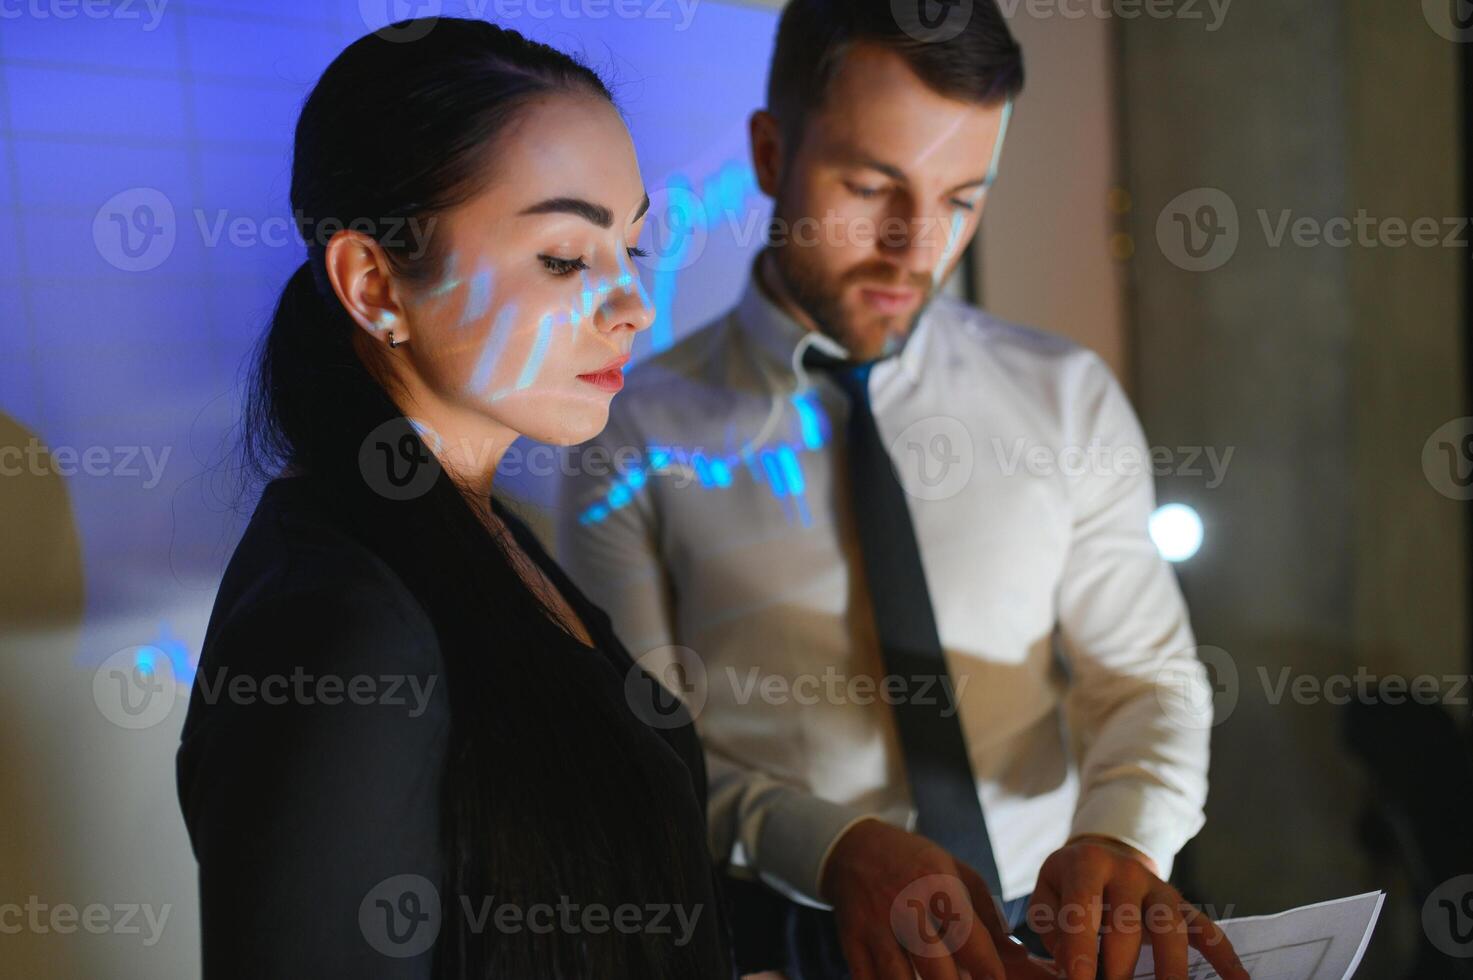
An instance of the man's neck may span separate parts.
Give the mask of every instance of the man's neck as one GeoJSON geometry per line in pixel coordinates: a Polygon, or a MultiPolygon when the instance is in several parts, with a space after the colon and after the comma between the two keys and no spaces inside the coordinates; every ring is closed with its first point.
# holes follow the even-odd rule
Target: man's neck
{"type": "Polygon", "coordinates": [[[755,272],[758,287],[779,309],[790,317],[806,331],[818,331],[818,324],[797,302],[792,296],[778,267],[775,255],[770,248],[761,252],[757,258],[755,272]]]}

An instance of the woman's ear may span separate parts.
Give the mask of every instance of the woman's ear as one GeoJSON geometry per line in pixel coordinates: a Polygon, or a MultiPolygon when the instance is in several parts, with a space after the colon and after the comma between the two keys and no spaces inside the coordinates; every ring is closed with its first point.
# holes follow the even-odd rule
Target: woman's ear
{"type": "Polygon", "coordinates": [[[378,242],[363,233],[344,229],[334,234],[326,247],[325,262],[327,275],[339,300],[355,322],[379,342],[387,344],[391,330],[395,344],[410,340],[408,326],[403,315],[403,309],[395,293],[395,281],[386,252],[378,242]]]}

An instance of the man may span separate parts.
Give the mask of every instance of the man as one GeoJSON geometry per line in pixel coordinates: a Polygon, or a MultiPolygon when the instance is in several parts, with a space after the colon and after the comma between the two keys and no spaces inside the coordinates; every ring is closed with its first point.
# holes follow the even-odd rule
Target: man
{"type": "Polygon", "coordinates": [[[1246,977],[1221,932],[1165,882],[1176,852],[1203,824],[1210,718],[1188,694],[1205,683],[1181,595],[1146,533],[1154,498],[1148,467],[1037,467],[1039,454],[1145,452],[1141,430],[1119,386],[1097,356],[1065,340],[1006,323],[936,294],[977,228],[1022,78],[1021,54],[992,0],[975,0],[959,32],[898,24],[884,0],[792,0],[780,22],[765,109],[750,119],[751,155],[760,187],[774,201],[773,231],[736,309],[634,370],[597,445],[579,450],[559,508],[559,552],[573,579],[607,610],[628,647],[690,703],[709,753],[712,849],[738,879],[736,930],[743,970],[780,966],[792,977],[885,978],[1037,975],[1006,931],[1027,919],[1069,979],[1129,977],[1143,946],[1154,951],[1157,977],[1185,977],[1189,942],[1229,978],[1246,977]],[[606,476],[608,462],[634,450],[642,460],[606,476]]]}

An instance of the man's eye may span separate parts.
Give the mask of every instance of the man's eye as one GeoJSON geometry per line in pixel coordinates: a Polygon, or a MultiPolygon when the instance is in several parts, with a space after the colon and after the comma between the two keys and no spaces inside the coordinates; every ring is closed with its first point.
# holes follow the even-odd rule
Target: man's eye
{"type": "Polygon", "coordinates": [[[537,256],[548,271],[556,276],[567,276],[589,268],[581,256],[571,259],[567,259],[545,254],[537,256]]]}
{"type": "Polygon", "coordinates": [[[870,187],[851,184],[848,185],[851,192],[863,199],[869,199],[877,197],[884,193],[885,188],[881,187],[870,187]]]}

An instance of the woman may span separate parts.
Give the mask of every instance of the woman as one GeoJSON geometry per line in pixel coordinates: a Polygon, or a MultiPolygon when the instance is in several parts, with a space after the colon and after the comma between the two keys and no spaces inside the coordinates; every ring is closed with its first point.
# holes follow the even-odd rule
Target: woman
{"type": "Polygon", "coordinates": [[[310,255],[286,286],[265,339],[245,431],[248,461],[288,465],[267,487],[227,570],[211,617],[179,756],[180,799],[200,868],[204,977],[727,978],[733,971],[704,833],[705,768],[690,723],[645,725],[627,693],[648,688],[608,623],[489,492],[498,460],[517,436],[571,445],[600,431],[635,336],[653,315],[630,261],[648,203],[628,133],[600,79],[568,56],[482,21],[447,19],[405,23],[355,42],[329,66],[303,107],[296,131],[291,200],[310,255]]]}

